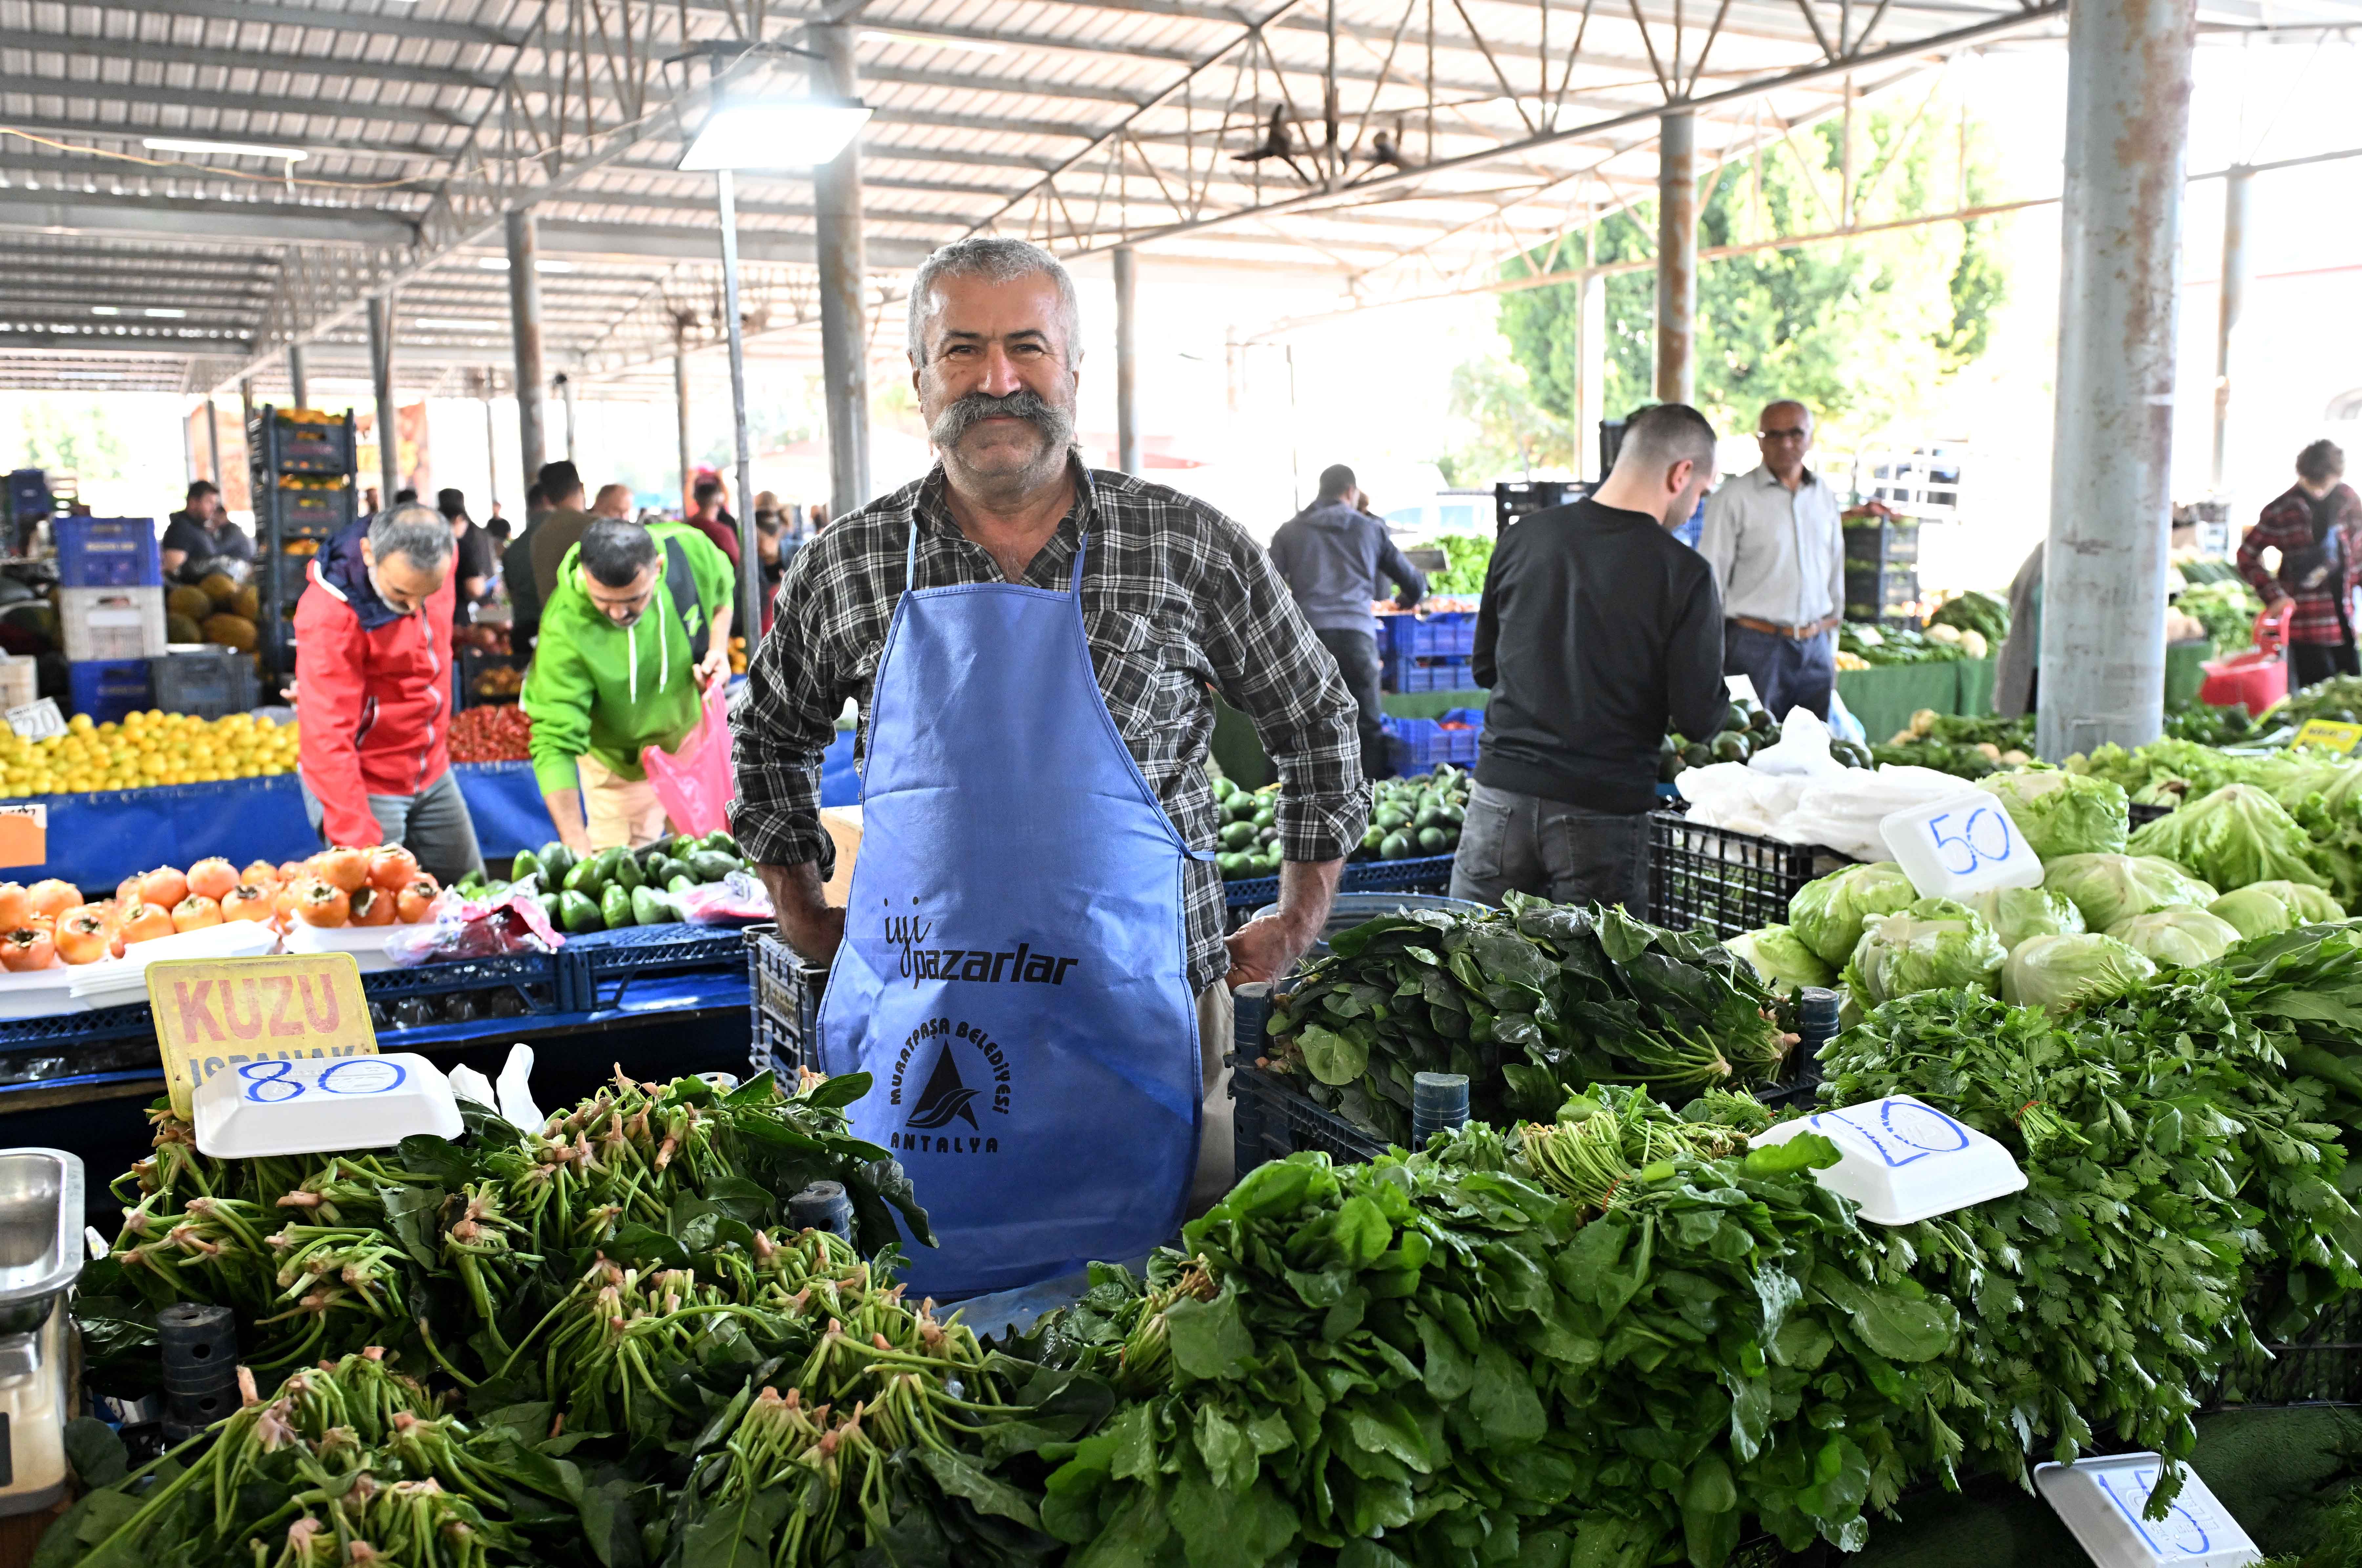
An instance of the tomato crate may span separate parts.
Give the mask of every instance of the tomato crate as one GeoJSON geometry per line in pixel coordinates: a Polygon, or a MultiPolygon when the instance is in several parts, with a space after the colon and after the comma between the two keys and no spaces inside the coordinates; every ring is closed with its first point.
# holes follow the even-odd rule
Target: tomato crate
{"type": "Polygon", "coordinates": [[[830,974],[827,966],[809,964],[778,935],[776,925],[761,924],[745,928],[742,933],[751,993],[752,1037],[750,1066],[754,1072],[774,1071],[786,1085],[793,1086],[799,1068],[819,1069],[816,1013],[830,974]]]}
{"type": "Polygon", "coordinates": [[[1394,772],[1402,778],[1426,773],[1441,765],[1473,766],[1479,758],[1485,710],[1462,708],[1448,710],[1440,720],[1385,716],[1382,720],[1394,772]],[[1448,723],[1461,723],[1469,727],[1458,729],[1443,727],[1448,723]]]}
{"type": "Polygon", "coordinates": [[[1786,920],[1790,900],[1807,883],[1850,862],[1831,851],[1692,823],[1678,812],[1658,811],[1650,817],[1650,920],[1674,931],[1704,926],[1724,939],[1786,920]]]}
{"type": "Polygon", "coordinates": [[[1379,615],[1381,656],[1390,659],[1445,658],[1461,660],[1473,656],[1476,613],[1464,612],[1404,613],[1379,615]]]}

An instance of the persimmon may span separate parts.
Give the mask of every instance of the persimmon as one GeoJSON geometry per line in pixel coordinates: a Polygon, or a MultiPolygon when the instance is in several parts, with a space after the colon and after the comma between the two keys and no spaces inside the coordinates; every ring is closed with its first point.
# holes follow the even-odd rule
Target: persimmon
{"type": "Polygon", "coordinates": [[[143,874],[134,874],[119,882],[116,889],[113,901],[118,909],[143,902],[140,888],[143,878],[143,874]]]}
{"type": "Polygon", "coordinates": [[[51,967],[57,961],[53,940],[49,932],[30,927],[19,926],[10,931],[0,941],[0,966],[11,972],[26,972],[51,967]]]}
{"type": "Polygon", "coordinates": [[[200,860],[189,868],[186,880],[191,893],[217,902],[240,883],[239,872],[225,857],[214,856],[200,860]]]}
{"type": "Polygon", "coordinates": [[[358,891],[369,883],[369,851],[347,846],[339,846],[319,852],[307,864],[311,874],[348,895],[358,891]]]}
{"type": "Polygon", "coordinates": [[[105,922],[94,906],[83,905],[68,911],[61,919],[54,940],[55,952],[69,965],[88,964],[106,955],[109,948],[109,934],[105,922]]]}
{"type": "Polygon", "coordinates": [[[153,903],[144,902],[129,907],[125,912],[117,926],[117,938],[126,946],[174,933],[173,916],[166,907],[153,903]]]}
{"type": "Polygon", "coordinates": [[[399,845],[381,845],[370,851],[369,856],[369,884],[390,893],[397,892],[421,873],[419,865],[412,852],[399,845]]]}
{"type": "Polygon", "coordinates": [[[138,901],[160,906],[168,911],[190,895],[191,888],[186,875],[177,868],[166,866],[145,874],[139,880],[138,901]]]}
{"type": "Polygon", "coordinates": [[[193,892],[171,911],[173,928],[177,933],[220,925],[223,922],[221,905],[215,899],[193,892]]]}
{"type": "Polygon", "coordinates": [[[377,927],[392,925],[397,915],[397,895],[373,887],[368,887],[350,896],[349,924],[356,927],[377,927]]]}
{"type": "Polygon", "coordinates": [[[269,887],[283,880],[279,867],[265,859],[256,859],[246,866],[238,874],[238,883],[242,886],[269,887]]]}
{"type": "Polygon", "coordinates": [[[350,895],[343,889],[317,877],[311,877],[298,883],[293,889],[293,911],[295,918],[312,926],[325,928],[341,927],[347,924],[350,914],[350,895]]]}
{"type": "Polygon", "coordinates": [[[291,861],[280,863],[276,870],[275,879],[281,884],[291,883],[308,874],[306,861],[291,861]]]}
{"type": "Polygon", "coordinates": [[[83,903],[80,891],[72,883],[57,878],[49,878],[34,883],[28,890],[28,897],[34,912],[58,918],[83,903]]]}
{"type": "Polygon", "coordinates": [[[414,923],[424,920],[441,889],[432,875],[422,872],[399,893],[397,904],[398,917],[403,923],[414,923]]]}
{"type": "Polygon", "coordinates": [[[0,882],[0,931],[13,931],[24,925],[28,918],[34,912],[28,889],[16,881],[0,882]]]}
{"type": "Polygon", "coordinates": [[[224,922],[240,921],[270,922],[276,913],[274,894],[267,889],[248,884],[240,884],[221,900],[221,912],[224,922]]]}

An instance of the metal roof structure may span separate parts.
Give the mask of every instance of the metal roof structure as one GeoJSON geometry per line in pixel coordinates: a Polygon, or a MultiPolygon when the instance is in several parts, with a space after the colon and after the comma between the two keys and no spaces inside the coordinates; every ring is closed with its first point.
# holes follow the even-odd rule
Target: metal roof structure
{"type": "MultiPolygon", "coordinates": [[[[1029,236],[1070,257],[1131,244],[1157,258],[1333,277],[1341,296],[1382,300],[1490,275],[1504,256],[1551,240],[1583,214],[1654,191],[1659,116],[1687,106],[1702,163],[1749,149],[1966,48],[2064,34],[2065,0],[829,0],[825,7],[723,0],[0,0],[0,387],[219,389],[252,376],[259,393],[283,396],[285,346],[304,343],[313,382],[369,382],[365,300],[393,290],[397,382],[406,392],[477,391],[511,362],[503,213],[529,205],[537,214],[546,362],[583,385],[655,378],[677,347],[714,342],[721,316],[712,178],[674,167],[710,106],[726,95],[804,91],[808,62],[793,50],[811,22],[855,27],[861,94],[876,112],[860,140],[873,347],[900,345],[896,289],[932,248],[980,227],[1029,236]],[[155,146],[157,141],[253,144],[252,155],[155,146]]],[[[746,326],[756,344],[796,346],[817,315],[811,182],[805,175],[739,175],[746,326]]],[[[2356,0],[2200,0],[2202,28],[2246,30],[2362,22],[2356,0]]]]}

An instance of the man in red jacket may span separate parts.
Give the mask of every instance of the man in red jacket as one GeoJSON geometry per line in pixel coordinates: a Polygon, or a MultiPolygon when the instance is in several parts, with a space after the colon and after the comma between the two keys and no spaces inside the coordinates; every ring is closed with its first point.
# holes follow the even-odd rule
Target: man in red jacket
{"type": "Polygon", "coordinates": [[[383,844],[405,846],[446,885],[482,864],[470,816],[448,761],[454,536],[434,508],[405,503],[344,531],[317,555],[295,613],[300,782],[308,816],[327,845],[366,847],[383,844]]]}

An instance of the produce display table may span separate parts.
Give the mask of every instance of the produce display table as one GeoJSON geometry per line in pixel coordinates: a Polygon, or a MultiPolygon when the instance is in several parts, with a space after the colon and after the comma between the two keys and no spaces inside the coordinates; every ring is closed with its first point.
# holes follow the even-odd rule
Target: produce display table
{"type": "MultiPolygon", "coordinates": [[[[1845,706],[1862,724],[1869,745],[1883,744],[1909,723],[1915,712],[1929,708],[1941,714],[1963,713],[1961,671],[1970,661],[1941,661],[1838,671],[1836,686],[1845,706]]],[[[1990,677],[1983,682],[1988,702],[1990,698],[1990,677]]]]}
{"type": "MultiPolygon", "coordinates": [[[[1260,789],[1277,778],[1249,716],[1217,700],[1215,729],[1210,746],[1211,756],[1226,776],[1244,789],[1260,789]]],[[[1382,694],[1382,708],[1387,715],[1399,718],[1437,718],[1455,708],[1485,708],[1490,693],[1483,690],[1382,694]]]]}

